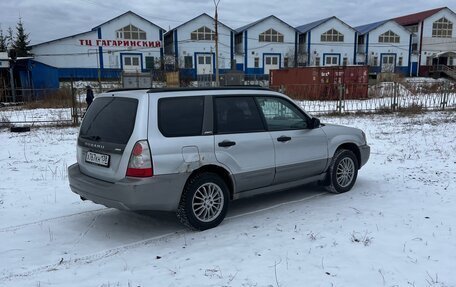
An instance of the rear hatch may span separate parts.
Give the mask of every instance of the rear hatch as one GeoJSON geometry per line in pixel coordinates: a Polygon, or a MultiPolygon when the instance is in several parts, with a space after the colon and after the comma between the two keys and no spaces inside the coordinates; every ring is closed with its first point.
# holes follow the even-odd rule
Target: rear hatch
{"type": "Polygon", "coordinates": [[[84,117],[79,134],[77,148],[77,159],[81,172],[89,176],[103,180],[113,182],[123,179],[125,176],[131,152],[136,141],[140,140],[147,139],[147,115],[148,100],[146,92],[136,91],[134,92],[123,92],[115,94],[105,94],[97,97],[91,105],[84,117]]]}

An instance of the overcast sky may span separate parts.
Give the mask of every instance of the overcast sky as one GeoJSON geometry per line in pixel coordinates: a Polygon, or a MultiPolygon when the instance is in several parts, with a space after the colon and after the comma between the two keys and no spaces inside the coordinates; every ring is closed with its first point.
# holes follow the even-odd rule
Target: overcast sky
{"type": "MultiPolygon", "coordinates": [[[[10,25],[14,30],[20,16],[21,17],[32,44],[43,42],[87,31],[100,24],[130,10],[167,30],[191,19],[204,12],[214,16],[214,0],[176,0],[172,1],[154,0],[138,0],[120,1],[98,0],[0,0],[0,24],[4,34],[10,25]]],[[[293,26],[297,26],[331,16],[336,16],[351,26],[356,26],[394,17],[445,6],[456,12],[456,3],[448,1],[436,0],[343,0],[301,0],[297,1],[287,0],[221,0],[219,6],[219,17],[221,22],[234,29],[272,14],[293,26]]]]}

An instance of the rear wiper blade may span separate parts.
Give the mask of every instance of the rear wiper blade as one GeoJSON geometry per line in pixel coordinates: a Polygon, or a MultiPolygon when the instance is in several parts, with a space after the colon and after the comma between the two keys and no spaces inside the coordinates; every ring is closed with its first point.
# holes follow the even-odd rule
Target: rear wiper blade
{"type": "Polygon", "coordinates": [[[95,136],[96,135],[92,136],[81,136],[81,138],[90,140],[94,141],[98,141],[102,139],[101,138],[100,136],[95,136]]]}

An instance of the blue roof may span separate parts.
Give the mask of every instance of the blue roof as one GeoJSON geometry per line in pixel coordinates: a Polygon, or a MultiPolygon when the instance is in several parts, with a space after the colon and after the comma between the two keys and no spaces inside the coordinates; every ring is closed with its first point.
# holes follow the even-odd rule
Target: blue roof
{"type": "Polygon", "coordinates": [[[355,28],[361,35],[369,32],[379,27],[390,20],[384,20],[364,25],[356,27],[355,28]]]}
{"type": "Polygon", "coordinates": [[[295,28],[285,22],[273,15],[271,15],[266,17],[265,17],[261,19],[246,25],[236,29],[235,30],[236,33],[240,33],[262,22],[270,18],[274,18],[285,24],[291,28],[295,30],[295,28]]]}
{"type": "Polygon", "coordinates": [[[333,16],[331,17],[330,17],[319,20],[306,24],[296,27],[296,30],[301,33],[305,33],[311,30],[329,20],[335,17],[333,16]]]}

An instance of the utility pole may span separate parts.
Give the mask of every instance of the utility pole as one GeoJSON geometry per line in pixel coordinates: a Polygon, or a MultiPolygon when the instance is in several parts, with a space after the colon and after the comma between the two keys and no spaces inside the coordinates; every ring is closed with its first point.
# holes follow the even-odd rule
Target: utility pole
{"type": "Polygon", "coordinates": [[[218,15],[217,11],[220,0],[212,0],[214,1],[215,9],[215,50],[216,56],[215,54],[215,59],[216,77],[215,75],[216,81],[216,87],[218,87],[220,86],[219,77],[219,62],[218,43],[218,15]]]}
{"type": "Polygon", "coordinates": [[[17,57],[16,52],[17,51],[13,48],[9,50],[10,66],[9,73],[10,71],[10,79],[11,91],[12,101],[15,102],[16,102],[16,92],[14,78],[14,67],[17,57]]]}

